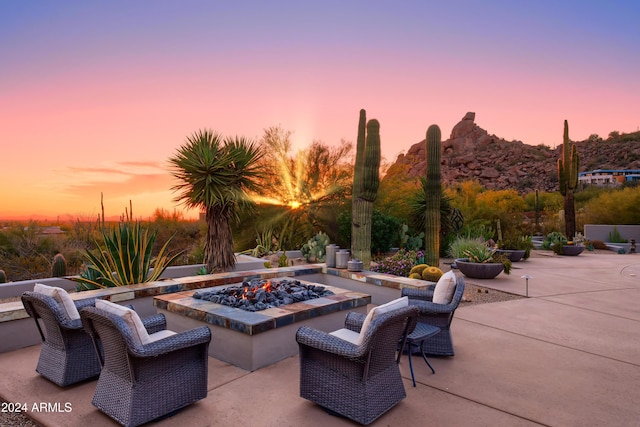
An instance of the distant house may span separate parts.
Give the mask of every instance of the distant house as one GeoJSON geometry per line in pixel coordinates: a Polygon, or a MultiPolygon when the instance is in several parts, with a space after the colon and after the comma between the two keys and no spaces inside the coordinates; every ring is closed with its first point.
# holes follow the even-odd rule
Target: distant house
{"type": "Polygon", "coordinates": [[[617,186],[625,182],[640,181],[640,170],[636,169],[624,169],[620,170],[604,169],[595,170],[584,172],[580,172],[578,178],[579,184],[586,185],[590,185],[602,187],[617,186]]]}
{"type": "Polygon", "coordinates": [[[57,235],[66,233],[61,229],[61,227],[60,226],[46,226],[41,229],[40,234],[45,235],[57,235]]]}

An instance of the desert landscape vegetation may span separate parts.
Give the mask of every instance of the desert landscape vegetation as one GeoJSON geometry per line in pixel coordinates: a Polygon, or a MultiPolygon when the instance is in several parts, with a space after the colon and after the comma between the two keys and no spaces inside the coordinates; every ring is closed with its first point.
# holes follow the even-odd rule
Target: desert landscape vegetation
{"type": "MultiPolygon", "coordinates": [[[[456,235],[480,234],[498,241],[498,231],[507,236],[531,236],[563,231],[563,197],[558,190],[557,161],[561,147],[531,146],[518,141],[506,141],[479,128],[468,115],[452,130],[450,138],[442,142],[442,207],[443,227],[440,254],[444,257],[456,235]],[[452,227],[449,220],[453,211],[463,220],[457,227],[452,227]]],[[[263,256],[283,250],[299,250],[319,233],[326,233],[329,242],[350,248],[353,176],[355,158],[353,144],[344,140],[335,147],[316,142],[303,150],[294,151],[291,142],[292,131],[275,126],[266,129],[262,138],[255,143],[264,154],[258,162],[255,188],[249,192],[250,201],[232,222],[233,250],[263,256]]],[[[107,232],[120,223],[134,219],[155,236],[153,251],[154,257],[166,242],[175,265],[204,263],[206,228],[204,220],[186,220],[181,213],[158,208],[150,218],[136,218],[134,199],[117,220],[105,220],[104,212],[92,220],[2,221],[0,232],[0,268],[8,281],[44,278],[55,274],[76,275],[86,270],[86,253],[98,251],[103,231],[107,232]],[[61,253],[67,265],[63,273],[54,273],[54,256],[61,253]]],[[[371,247],[374,262],[394,248],[424,250],[424,191],[421,181],[426,172],[425,140],[414,145],[392,163],[381,165],[382,176],[373,208],[371,247]]],[[[575,190],[576,230],[582,233],[584,224],[637,224],[640,219],[640,188],[635,181],[612,187],[583,187],[575,190]]],[[[593,134],[588,140],[575,142],[581,158],[581,169],[634,169],[640,162],[640,133],[613,131],[605,138],[593,134]]]]}

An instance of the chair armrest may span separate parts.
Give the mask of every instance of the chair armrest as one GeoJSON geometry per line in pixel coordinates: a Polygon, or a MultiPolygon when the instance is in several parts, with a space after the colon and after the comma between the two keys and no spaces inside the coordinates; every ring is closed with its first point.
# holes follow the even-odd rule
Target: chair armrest
{"type": "Polygon", "coordinates": [[[435,285],[429,285],[425,289],[407,288],[403,288],[401,291],[401,296],[407,296],[411,299],[414,299],[426,301],[432,301],[435,288],[435,285]]]}
{"type": "Polygon", "coordinates": [[[144,326],[148,333],[150,334],[161,331],[166,329],[166,319],[163,313],[159,313],[147,317],[143,319],[141,319],[144,326]]]}
{"type": "Polygon", "coordinates": [[[81,319],[70,319],[65,316],[60,315],[59,317],[56,317],[59,324],[62,328],[70,330],[75,330],[82,329],[83,327],[81,319]]]}
{"type": "Polygon", "coordinates": [[[345,328],[359,333],[361,331],[366,315],[360,313],[354,312],[348,312],[347,316],[345,320],[345,328]]]}
{"type": "Polygon", "coordinates": [[[79,311],[83,308],[93,306],[95,306],[95,298],[91,298],[87,299],[74,301],[74,303],[78,311],[79,311]]]}
{"type": "Polygon", "coordinates": [[[324,332],[309,327],[301,326],[296,333],[296,341],[300,344],[325,352],[348,358],[359,358],[364,356],[365,352],[365,348],[324,332]]]}
{"type": "Polygon", "coordinates": [[[446,305],[434,303],[429,301],[413,300],[409,300],[409,305],[412,306],[419,307],[420,315],[427,314],[449,314],[454,310],[450,303],[446,305]]]}
{"type": "Polygon", "coordinates": [[[129,348],[129,352],[134,356],[143,358],[148,357],[155,357],[167,354],[187,348],[210,343],[211,339],[211,332],[207,326],[202,326],[187,331],[181,332],[163,339],[145,345],[141,347],[129,348]]]}

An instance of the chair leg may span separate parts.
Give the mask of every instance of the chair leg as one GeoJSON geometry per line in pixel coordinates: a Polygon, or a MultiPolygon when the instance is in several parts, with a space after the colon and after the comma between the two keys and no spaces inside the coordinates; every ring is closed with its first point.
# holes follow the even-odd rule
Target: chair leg
{"type": "Polygon", "coordinates": [[[424,351],[424,345],[423,347],[424,341],[422,341],[420,347],[421,352],[422,356],[426,363],[432,371],[433,374],[435,374],[435,370],[434,369],[428,360],[426,355],[424,351]]]}
{"type": "Polygon", "coordinates": [[[408,344],[408,349],[407,353],[409,362],[411,375],[412,377],[413,387],[416,387],[416,383],[414,373],[412,362],[412,354],[410,346],[411,346],[409,341],[408,344]]]}

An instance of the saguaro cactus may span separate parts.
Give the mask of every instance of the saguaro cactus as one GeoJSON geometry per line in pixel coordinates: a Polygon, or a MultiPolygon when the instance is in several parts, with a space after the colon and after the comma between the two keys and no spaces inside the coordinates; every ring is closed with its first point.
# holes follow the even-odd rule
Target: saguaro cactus
{"type": "Polygon", "coordinates": [[[567,238],[571,241],[575,235],[576,229],[575,209],[574,200],[574,191],[577,187],[578,181],[579,159],[575,143],[571,143],[569,139],[568,128],[568,123],[565,119],[564,126],[562,156],[558,161],[558,169],[559,189],[564,198],[565,233],[567,238]]]}
{"type": "Polygon", "coordinates": [[[351,252],[353,256],[363,262],[363,269],[369,269],[371,258],[371,231],[373,204],[376,198],[379,184],[380,148],[379,121],[373,119],[367,122],[365,131],[366,111],[361,109],[359,122],[352,202],[352,229],[351,252]]]}
{"type": "Polygon", "coordinates": [[[426,207],[425,218],[425,263],[431,266],[439,266],[440,237],[441,221],[440,211],[441,197],[441,175],[440,170],[441,148],[441,131],[437,125],[432,125],[427,129],[426,138],[427,174],[426,173],[425,196],[426,207]]]}
{"type": "Polygon", "coordinates": [[[66,276],[67,264],[65,257],[60,253],[59,253],[54,256],[52,264],[52,277],[61,277],[66,276]]]}

